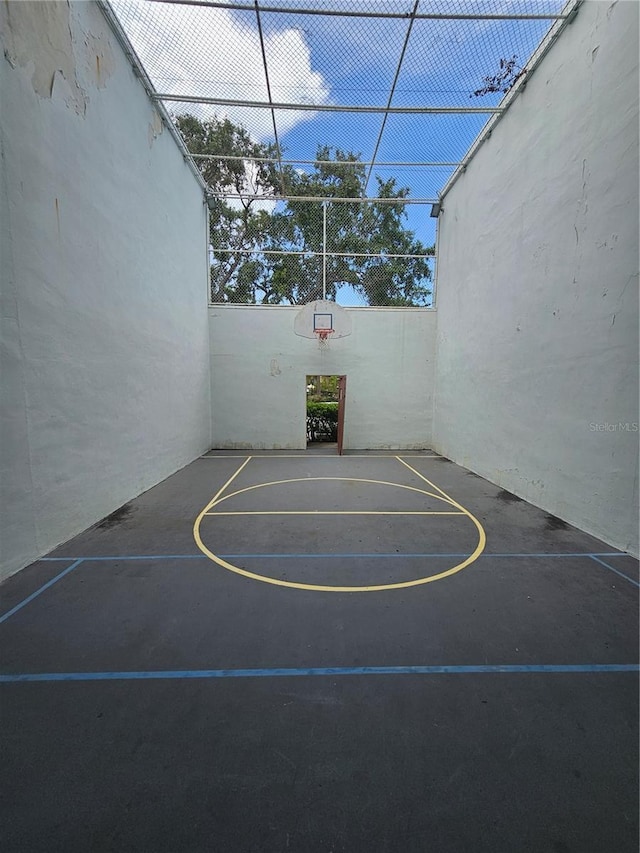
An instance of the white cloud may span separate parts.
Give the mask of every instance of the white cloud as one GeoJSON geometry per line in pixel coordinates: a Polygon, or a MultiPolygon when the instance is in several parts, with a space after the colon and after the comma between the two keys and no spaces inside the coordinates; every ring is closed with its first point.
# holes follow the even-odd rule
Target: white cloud
{"type": "MultiPolygon", "coordinates": [[[[141,2],[137,0],[114,0],[113,7],[158,92],[252,101],[268,101],[260,41],[254,15],[240,15],[222,9],[141,2]]],[[[263,30],[273,101],[320,104],[329,102],[329,85],[322,75],[312,68],[310,51],[304,32],[291,28],[263,30]]],[[[268,109],[225,107],[167,102],[174,112],[190,112],[203,119],[216,115],[225,116],[247,128],[254,138],[263,142],[274,137],[271,114],[268,109]]],[[[281,110],[278,114],[278,132],[280,136],[314,114],[281,110]]]]}

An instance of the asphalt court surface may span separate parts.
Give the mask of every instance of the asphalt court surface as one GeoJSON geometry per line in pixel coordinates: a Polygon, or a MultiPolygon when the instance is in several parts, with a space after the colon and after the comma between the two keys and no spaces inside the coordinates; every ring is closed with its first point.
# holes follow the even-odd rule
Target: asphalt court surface
{"type": "Polygon", "coordinates": [[[0,621],[5,813],[5,850],[306,851],[588,851],[637,850],[638,562],[435,454],[231,454],[211,452],[1,585],[0,621]]]}

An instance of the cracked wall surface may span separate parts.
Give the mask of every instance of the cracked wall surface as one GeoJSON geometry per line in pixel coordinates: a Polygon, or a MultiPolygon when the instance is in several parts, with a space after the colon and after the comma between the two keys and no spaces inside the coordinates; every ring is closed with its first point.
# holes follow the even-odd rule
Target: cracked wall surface
{"type": "Polygon", "coordinates": [[[638,3],[586,2],[560,37],[444,201],[439,224],[437,365],[434,425],[435,449],[514,493],[618,547],[638,552],[638,3]]]}

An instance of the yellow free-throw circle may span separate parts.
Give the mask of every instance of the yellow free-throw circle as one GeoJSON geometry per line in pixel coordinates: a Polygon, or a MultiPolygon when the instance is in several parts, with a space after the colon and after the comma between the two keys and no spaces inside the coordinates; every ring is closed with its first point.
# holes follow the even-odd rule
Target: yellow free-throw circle
{"type": "Polygon", "coordinates": [[[324,592],[370,592],[406,588],[422,585],[445,578],[462,570],[475,561],[483,551],[486,543],[486,535],[480,522],[467,510],[457,502],[443,493],[439,494],[403,484],[369,479],[338,477],[317,477],[315,478],[297,478],[256,484],[214,499],[204,507],[196,519],[193,530],[194,538],[200,550],[215,563],[232,572],[258,581],[284,587],[324,592]],[[447,506],[455,508],[459,512],[453,513],[467,516],[478,530],[478,542],[473,552],[461,562],[444,571],[425,577],[399,583],[362,586],[341,586],[310,584],[283,580],[251,572],[227,561],[212,552],[203,542],[200,535],[200,523],[207,514],[214,515],[211,509],[226,500],[241,494],[263,488],[288,483],[313,482],[318,480],[327,481],[358,482],[385,485],[417,492],[440,501],[447,506]]]}

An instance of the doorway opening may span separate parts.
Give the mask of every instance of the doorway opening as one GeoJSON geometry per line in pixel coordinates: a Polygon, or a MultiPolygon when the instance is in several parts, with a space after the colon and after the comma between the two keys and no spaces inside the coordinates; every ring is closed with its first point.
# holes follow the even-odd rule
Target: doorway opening
{"type": "Polygon", "coordinates": [[[346,376],[334,375],[306,375],[306,413],[307,449],[325,452],[333,447],[339,455],[343,452],[345,399],[346,395],[346,376]]]}

